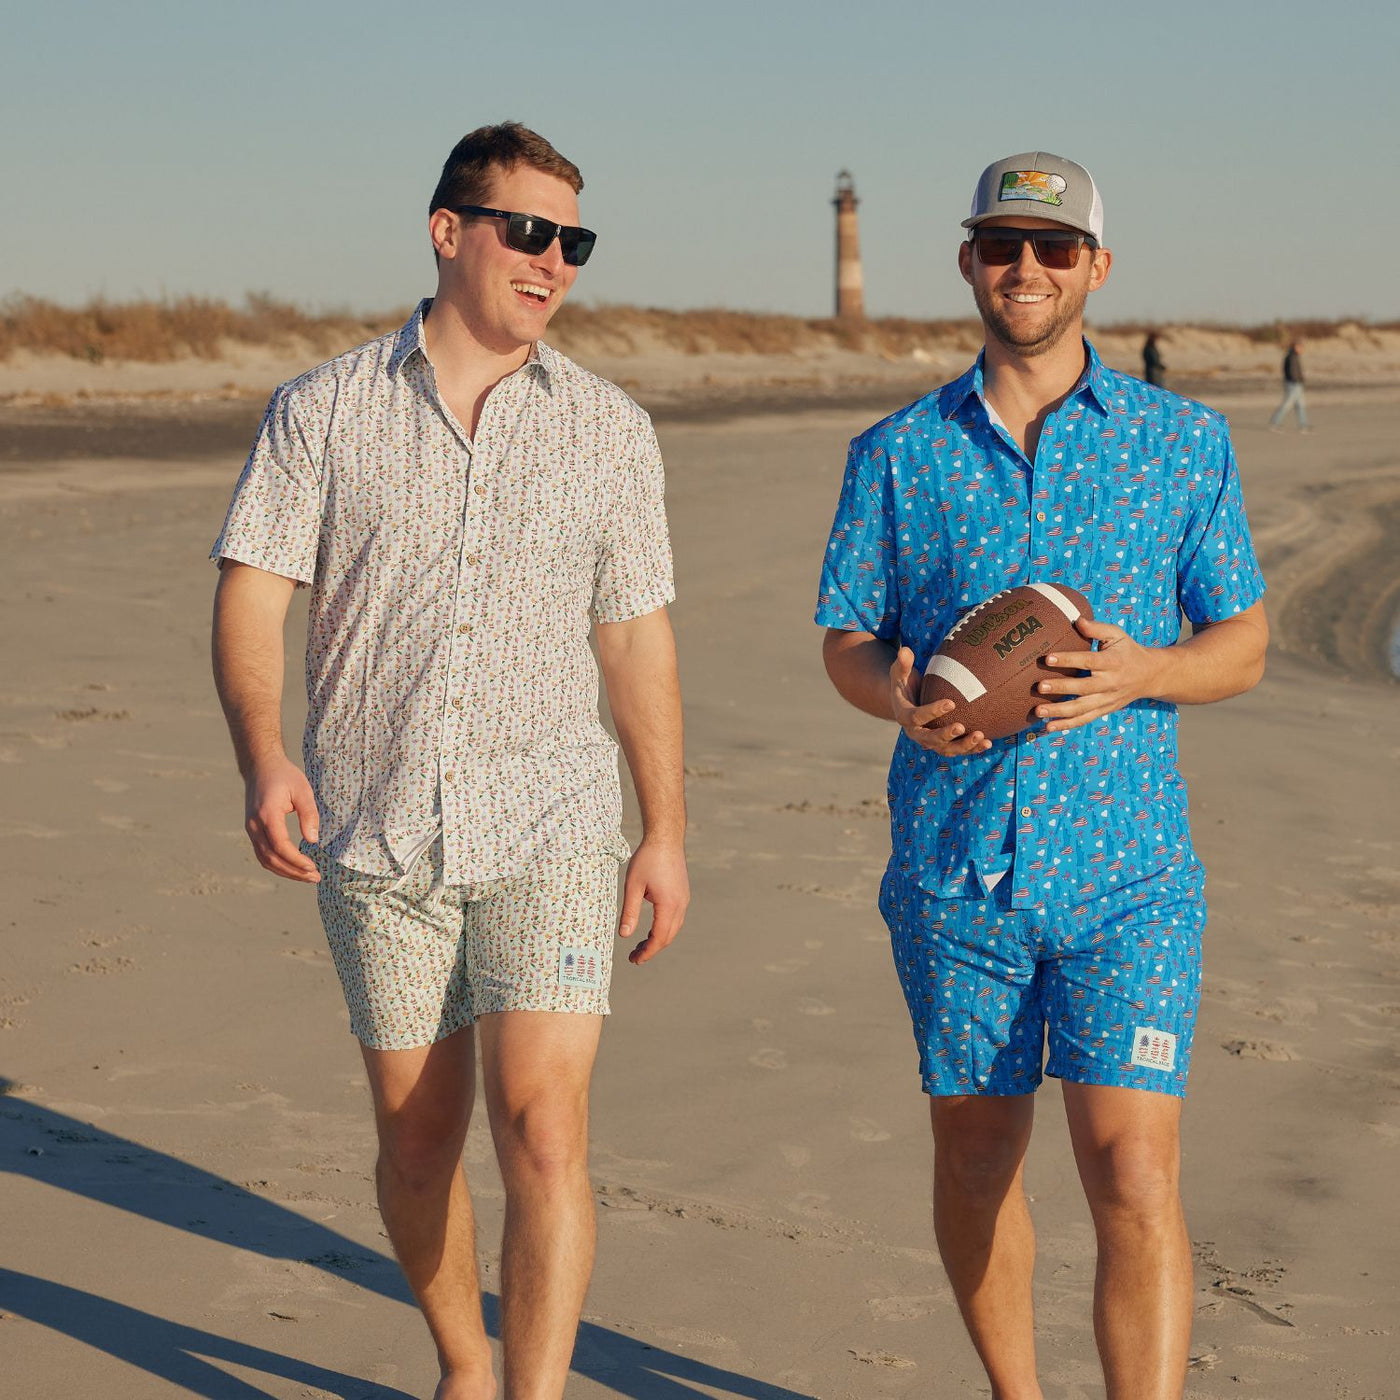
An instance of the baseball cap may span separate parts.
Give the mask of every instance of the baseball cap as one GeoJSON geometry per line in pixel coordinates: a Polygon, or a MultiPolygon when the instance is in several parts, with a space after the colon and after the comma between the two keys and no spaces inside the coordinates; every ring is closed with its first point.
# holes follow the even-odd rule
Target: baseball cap
{"type": "Polygon", "coordinates": [[[1091,236],[1101,245],[1103,240],[1103,208],[1099,192],[1089,172],[1076,162],[1045,152],[1027,152],[996,161],[984,170],[975,189],[970,216],[961,223],[963,228],[973,228],[989,218],[1011,215],[1032,216],[1060,223],[1091,236]]]}

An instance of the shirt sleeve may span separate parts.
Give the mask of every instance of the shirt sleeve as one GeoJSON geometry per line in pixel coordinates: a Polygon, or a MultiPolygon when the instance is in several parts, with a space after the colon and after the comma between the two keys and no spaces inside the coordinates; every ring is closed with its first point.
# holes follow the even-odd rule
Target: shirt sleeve
{"type": "Polygon", "coordinates": [[[1178,560],[1178,595],[1182,611],[1193,624],[1209,624],[1241,612],[1262,598],[1266,586],[1252,545],[1234,453],[1227,433],[1222,442],[1222,465],[1212,493],[1209,481],[1188,521],[1178,560]]]}
{"type": "Polygon", "coordinates": [[[857,437],[850,445],[844,479],[822,569],[815,622],[830,628],[868,632],[884,640],[896,640],[901,629],[894,540],[894,518],[888,462],[883,448],[857,437]]]}
{"type": "Polygon", "coordinates": [[[615,497],[609,507],[595,579],[592,606],[594,617],[600,623],[622,622],[656,610],[675,600],[672,555],[664,503],[664,471],[659,447],[650,419],[645,417],[622,451],[615,497]]]}
{"type": "Polygon", "coordinates": [[[235,488],[222,531],[211,552],[210,559],[238,561],[294,580],[302,586],[314,580],[321,519],[321,480],[325,433],[310,431],[290,385],[277,389],[265,413],[256,441],[235,488]]]}

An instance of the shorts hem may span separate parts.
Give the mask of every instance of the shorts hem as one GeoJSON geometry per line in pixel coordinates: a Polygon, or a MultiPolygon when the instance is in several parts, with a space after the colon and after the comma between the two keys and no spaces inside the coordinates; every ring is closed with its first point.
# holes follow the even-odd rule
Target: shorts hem
{"type": "Polygon", "coordinates": [[[1007,1097],[1022,1096],[1035,1093],[1040,1087],[1042,1080],[1038,1075],[1034,1082],[1015,1085],[987,1084],[966,1086],[950,1085],[937,1075],[921,1074],[922,1090],[926,1096],[937,1098],[950,1097],[1007,1097]]]}
{"type": "Polygon", "coordinates": [[[1046,1065],[1045,1075],[1067,1082],[1086,1085],[1122,1088],[1167,1095],[1181,1099],[1186,1097],[1186,1083],[1173,1078],[1165,1079],[1161,1083],[1141,1082],[1126,1082],[1129,1077],[1122,1072],[1114,1070],[1096,1071],[1077,1068],[1065,1071],[1053,1069],[1046,1065]]]}

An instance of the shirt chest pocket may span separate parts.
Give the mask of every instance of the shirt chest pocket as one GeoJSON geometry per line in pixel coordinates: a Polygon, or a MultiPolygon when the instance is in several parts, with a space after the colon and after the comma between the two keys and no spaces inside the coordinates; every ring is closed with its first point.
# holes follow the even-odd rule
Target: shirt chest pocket
{"type": "Polygon", "coordinates": [[[503,513],[499,523],[499,552],[521,582],[545,594],[557,594],[591,587],[600,547],[601,524],[596,496],[589,483],[558,473],[541,474],[529,482],[521,493],[518,510],[503,513]]]}
{"type": "Polygon", "coordinates": [[[1165,645],[1175,641],[1180,627],[1176,567],[1181,531],[1179,516],[1158,485],[1139,472],[1104,486],[1095,529],[1095,561],[1100,590],[1094,595],[1099,618],[1119,625],[1146,644],[1165,645]]]}

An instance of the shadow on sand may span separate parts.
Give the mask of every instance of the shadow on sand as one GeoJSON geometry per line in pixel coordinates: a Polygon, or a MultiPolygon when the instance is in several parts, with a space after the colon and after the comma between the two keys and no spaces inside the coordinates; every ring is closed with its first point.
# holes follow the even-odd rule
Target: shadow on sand
{"type": "MultiPolygon", "coordinates": [[[[273,1259],[307,1264],[381,1297],[412,1306],[411,1298],[395,1260],[207,1171],[23,1099],[0,1096],[0,1169],[201,1237],[273,1259]]],[[[218,1361],[309,1386],[348,1400],[415,1400],[404,1392],[156,1316],[41,1277],[0,1268],[0,1308],[55,1330],[208,1400],[266,1400],[272,1393],[219,1368],[218,1361]]],[[[572,1370],[630,1400],[696,1400],[699,1385],[744,1400],[808,1400],[812,1397],[670,1352],[587,1321],[581,1325],[572,1370]]],[[[488,1330],[498,1336],[499,1301],[489,1293],[484,1298],[488,1330]]],[[[14,1086],[0,1077],[0,1095],[14,1086]]]]}

